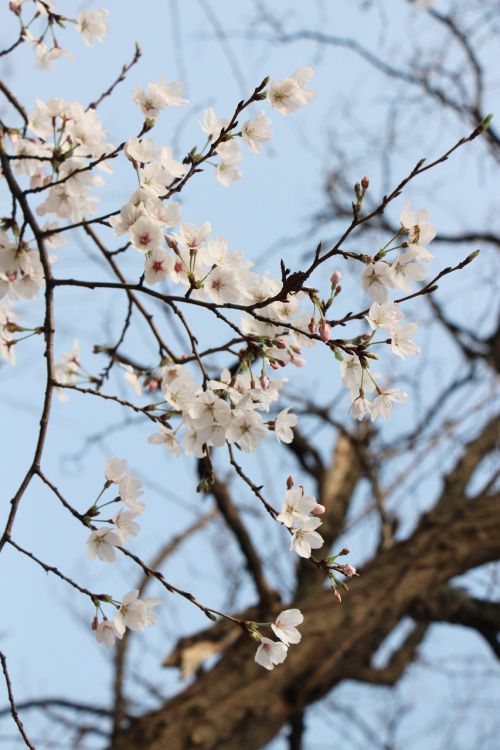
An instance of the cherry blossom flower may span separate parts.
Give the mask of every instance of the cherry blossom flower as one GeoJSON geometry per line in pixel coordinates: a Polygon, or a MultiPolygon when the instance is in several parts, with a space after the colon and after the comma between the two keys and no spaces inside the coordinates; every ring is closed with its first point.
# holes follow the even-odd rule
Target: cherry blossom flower
{"type": "Polygon", "coordinates": [[[276,418],[275,423],[275,434],[279,442],[290,444],[294,438],[292,427],[296,425],[298,420],[297,415],[288,413],[291,407],[287,407],[281,411],[276,418]]]}
{"type": "Polygon", "coordinates": [[[114,623],[104,618],[104,620],[96,625],[95,632],[96,640],[109,648],[113,647],[117,638],[121,638],[123,634],[120,635],[114,623]]]}
{"type": "Polygon", "coordinates": [[[227,430],[226,436],[229,443],[233,443],[238,442],[243,451],[250,453],[255,452],[258,446],[259,441],[268,436],[268,429],[262,423],[262,418],[255,412],[250,412],[234,418],[227,430]]]}
{"type": "Polygon", "coordinates": [[[217,153],[221,158],[221,162],[217,165],[216,172],[217,180],[227,188],[232,182],[241,178],[242,174],[241,170],[237,167],[237,163],[243,159],[239,144],[235,139],[223,142],[217,148],[217,153]]]}
{"type": "Polygon", "coordinates": [[[390,331],[396,326],[403,317],[403,314],[399,305],[393,301],[382,302],[384,303],[374,302],[370,307],[368,315],[365,317],[373,331],[380,328],[384,328],[390,331]]]}
{"type": "Polygon", "coordinates": [[[124,148],[124,153],[129,159],[139,163],[148,163],[154,161],[159,157],[160,151],[155,145],[153,139],[144,139],[134,138],[126,141],[124,148]]]}
{"type": "Polygon", "coordinates": [[[321,525],[321,520],[317,518],[311,517],[302,522],[300,527],[294,530],[291,541],[290,550],[296,552],[301,558],[311,558],[312,549],[318,549],[323,546],[324,541],[320,534],[315,529],[321,525]]]}
{"type": "Polygon", "coordinates": [[[175,263],[175,258],[163,248],[159,247],[152,250],[148,255],[145,264],[144,276],[146,283],[153,285],[162,282],[171,272],[175,263]]]}
{"type": "Polygon", "coordinates": [[[170,452],[179,457],[179,445],[175,433],[171,430],[162,426],[161,431],[152,435],[148,438],[148,442],[152,444],[163,444],[170,452]]]}
{"type": "Polygon", "coordinates": [[[350,411],[351,416],[358,420],[362,420],[366,415],[370,415],[372,410],[372,403],[362,396],[358,396],[353,402],[350,411]]]}
{"type": "Polygon", "coordinates": [[[110,11],[105,10],[82,12],[77,16],[77,29],[82,36],[84,43],[88,46],[93,46],[94,42],[94,38],[101,42],[106,37],[108,30],[104,20],[110,11]]]}
{"type": "Polygon", "coordinates": [[[125,544],[129,536],[137,536],[140,531],[140,525],[133,520],[139,515],[139,513],[120,509],[113,519],[113,523],[115,524],[117,534],[119,535],[122,544],[125,544]]]}
{"type": "Polygon", "coordinates": [[[125,474],[119,481],[119,496],[123,503],[132,511],[138,513],[142,513],[145,506],[138,498],[143,495],[142,484],[137,478],[129,474],[125,474]]]}
{"type": "Polygon", "coordinates": [[[301,639],[301,635],[296,626],[301,624],[304,619],[303,615],[299,609],[294,608],[281,612],[271,626],[274,633],[282,642],[288,646],[294,644],[298,644],[301,639]]]}
{"type": "Polygon", "coordinates": [[[197,426],[202,428],[211,426],[214,422],[223,426],[227,426],[230,422],[232,417],[230,407],[228,403],[214,394],[213,392],[207,391],[201,393],[197,396],[196,401],[189,413],[195,422],[197,426]]]}
{"type": "Polygon", "coordinates": [[[412,259],[405,259],[404,256],[400,256],[392,266],[392,276],[395,286],[405,291],[411,292],[412,288],[412,281],[421,281],[426,278],[427,274],[426,268],[420,263],[412,262],[412,259]]]}
{"type": "Polygon", "coordinates": [[[375,261],[377,262],[367,264],[361,275],[361,282],[363,290],[372,296],[378,302],[385,302],[387,299],[387,291],[386,287],[394,287],[391,265],[383,261],[375,261]]]}
{"type": "Polygon", "coordinates": [[[232,183],[241,179],[243,174],[241,170],[235,162],[221,160],[216,168],[216,177],[219,183],[228,188],[232,183]]]}
{"type": "Polygon", "coordinates": [[[358,575],[355,567],[349,564],[344,564],[342,570],[343,574],[349,578],[353,577],[357,575],[358,575]]]}
{"type": "Polygon", "coordinates": [[[393,353],[403,358],[407,356],[417,355],[420,351],[420,349],[411,339],[411,338],[419,326],[415,323],[411,323],[406,325],[397,327],[392,333],[391,346],[393,353]]]}
{"type": "Polygon", "coordinates": [[[238,279],[236,273],[230,268],[222,266],[217,266],[208,275],[204,283],[204,289],[209,298],[216,304],[223,304],[226,302],[236,302],[239,298],[238,279]]]}
{"type": "Polygon", "coordinates": [[[245,122],[241,131],[243,139],[251,152],[258,154],[261,153],[261,144],[272,138],[271,120],[265,117],[265,114],[262,110],[256,117],[245,122]]]}
{"type": "Polygon", "coordinates": [[[129,383],[133,389],[134,393],[139,397],[142,393],[142,384],[138,373],[131,365],[123,363],[118,363],[121,368],[125,371],[124,377],[125,381],[129,383]]]}
{"type": "Polygon", "coordinates": [[[140,252],[146,252],[158,248],[163,240],[163,233],[160,225],[148,216],[141,216],[130,228],[130,237],[132,246],[140,252]]]}
{"type": "Polygon", "coordinates": [[[390,418],[392,411],[392,403],[404,403],[408,398],[406,393],[398,389],[384,389],[374,400],[371,409],[371,422],[375,421],[376,418],[380,416],[385,419],[390,418]]]}
{"type": "Polygon", "coordinates": [[[139,107],[144,116],[149,119],[155,119],[159,114],[161,110],[170,105],[177,106],[182,106],[188,103],[188,100],[181,97],[182,89],[182,84],[178,82],[167,84],[163,78],[157,82],[148,84],[147,91],[145,91],[139,87],[134,87],[133,97],[134,101],[139,107]]]}
{"type": "Polygon", "coordinates": [[[119,637],[122,637],[127,626],[130,630],[139,631],[143,630],[147,623],[148,615],[147,608],[144,602],[139,599],[139,591],[135,589],[126,594],[123,599],[114,621],[114,624],[119,637]]]}
{"type": "Polygon", "coordinates": [[[297,110],[315,98],[315,91],[306,88],[306,85],[313,75],[313,70],[310,66],[299,69],[289,78],[283,80],[271,82],[267,95],[270,105],[278,110],[281,114],[286,115],[297,110]]]}
{"type": "Polygon", "coordinates": [[[299,525],[309,518],[309,515],[316,506],[316,497],[304,495],[302,490],[299,486],[298,488],[291,488],[285,491],[283,499],[282,512],[277,516],[277,520],[289,528],[291,528],[295,525],[299,525]]]}
{"type": "Polygon", "coordinates": [[[115,552],[114,547],[120,544],[122,540],[118,535],[109,528],[101,528],[91,532],[87,540],[87,549],[89,558],[94,561],[97,557],[101,560],[107,562],[113,562],[115,559],[115,552]]]}
{"type": "Polygon", "coordinates": [[[402,227],[408,232],[408,244],[426,247],[435,237],[437,233],[435,227],[429,222],[429,214],[427,210],[412,211],[408,202],[402,210],[400,214],[400,219],[402,227]]]}
{"type": "Polygon", "coordinates": [[[261,666],[268,670],[273,670],[276,665],[283,663],[286,658],[288,651],[288,647],[282,642],[275,642],[268,638],[261,636],[260,644],[255,655],[255,662],[261,666]]]}
{"type": "Polygon", "coordinates": [[[124,459],[114,458],[108,459],[105,469],[105,474],[106,480],[112,483],[118,483],[125,476],[127,468],[127,461],[124,459]]]}
{"type": "Polygon", "coordinates": [[[229,119],[225,118],[218,118],[214,112],[213,108],[209,107],[204,110],[202,121],[200,123],[201,130],[212,140],[215,140],[220,136],[221,130],[229,125],[229,119]]]}
{"type": "Polygon", "coordinates": [[[178,239],[184,246],[191,250],[198,250],[208,237],[212,230],[211,222],[206,221],[200,226],[192,224],[183,224],[180,228],[178,239]]]}

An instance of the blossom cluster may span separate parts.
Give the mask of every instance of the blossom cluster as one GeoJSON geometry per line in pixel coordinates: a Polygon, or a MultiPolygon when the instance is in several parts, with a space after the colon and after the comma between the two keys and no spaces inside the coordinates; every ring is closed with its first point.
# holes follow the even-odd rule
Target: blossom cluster
{"type": "Polygon", "coordinates": [[[87,540],[88,557],[92,560],[99,559],[106,562],[113,562],[115,558],[115,547],[126,544],[129,536],[136,536],[140,530],[139,524],[135,520],[144,510],[145,506],[139,498],[143,495],[142,485],[139,479],[127,472],[127,463],[125,459],[111,458],[105,468],[105,476],[106,480],[99,499],[105,490],[113,485],[117,485],[118,497],[101,505],[97,505],[97,501],[87,512],[87,517],[95,521],[102,508],[112,503],[121,501],[125,507],[120,509],[111,520],[103,521],[107,524],[105,527],[93,530],[87,540]]]}
{"type": "Polygon", "coordinates": [[[292,534],[290,549],[294,551],[302,558],[310,558],[313,549],[318,549],[323,546],[324,540],[316,530],[322,523],[318,517],[325,512],[324,506],[318,504],[315,497],[304,494],[303,487],[294,488],[292,477],[287,482],[289,488],[285,491],[281,513],[277,516],[277,520],[291,530],[292,534]]]}
{"type": "Polygon", "coordinates": [[[275,641],[260,634],[258,623],[251,623],[252,635],[260,644],[255,655],[255,662],[269,671],[274,669],[276,665],[283,663],[287,656],[289,646],[297,644],[301,641],[301,634],[297,628],[304,620],[302,613],[299,609],[294,608],[281,612],[276,619],[275,622],[270,624],[271,629],[279,640],[275,641]]]}
{"type": "MultiPolygon", "coordinates": [[[[115,548],[126,544],[129,537],[138,535],[140,528],[135,519],[144,511],[145,506],[139,498],[143,495],[142,484],[136,477],[127,472],[127,463],[125,459],[111,458],[106,464],[104,486],[96,501],[84,516],[88,524],[94,526],[96,522],[101,521],[106,525],[101,528],[93,529],[87,540],[87,552],[91,560],[98,558],[105,562],[113,562],[116,556],[115,548]],[[125,506],[119,509],[112,519],[100,519],[101,509],[119,501],[125,506]],[[98,504],[104,492],[111,486],[116,486],[118,496],[109,501],[98,504]]],[[[161,600],[154,598],[140,600],[138,590],[131,590],[119,603],[111,598],[105,600],[117,608],[117,613],[113,620],[109,620],[104,614],[100,622],[98,613],[102,611],[102,601],[96,601],[96,615],[92,625],[98,641],[109,647],[113,646],[116,638],[121,639],[127,627],[132,630],[139,631],[154,624],[156,617],[152,608],[160,604],[161,600]]]]}
{"type": "Polygon", "coordinates": [[[207,448],[237,443],[242,450],[248,453],[255,452],[260,441],[265,439],[273,430],[279,442],[290,443],[293,439],[292,427],[297,423],[297,417],[289,412],[289,407],[282,410],[275,419],[265,423],[261,413],[268,413],[272,403],[279,398],[279,392],[284,380],[280,379],[268,380],[262,386],[262,379],[253,380],[250,369],[234,376],[227,370],[223,371],[219,380],[209,380],[205,390],[201,388],[187,366],[173,365],[162,368],[161,391],[169,407],[165,415],[168,419],[177,418],[180,422],[174,430],[171,426],[162,425],[161,430],[150,437],[149,443],[162,444],[177,456],[180,452],[179,428],[183,424],[185,429],[182,444],[185,453],[194,455],[199,458],[206,454],[207,448]]]}
{"type": "Polygon", "coordinates": [[[23,41],[33,45],[38,63],[43,68],[49,69],[55,61],[61,57],[71,60],[73,56],[69,50],[59,45],[55,32],[56,28],[64,29],[67,23],[73,23],[86,46],[93,46],[96,40],[103,41],[108,31],[105,19],[108,14],[108,10],[81,11],[75,19],[67,17],[57,11],[53,0],[9,0],[9,9],[21,20],[21,33],[23,41]],[[29,5],[35,11],[30,21],[24,22],[22,18],[23,9],[29,5]],[[41,20],[41,34],[34,34],[30,27],[37,18],[41,20]]]}

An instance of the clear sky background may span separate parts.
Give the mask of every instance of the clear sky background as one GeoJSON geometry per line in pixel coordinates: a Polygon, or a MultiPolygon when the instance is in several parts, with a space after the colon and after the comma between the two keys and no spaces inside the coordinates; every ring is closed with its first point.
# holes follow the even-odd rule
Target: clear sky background
{"type": "MultiPolygon", "coordinates": [[[[99,109],[111,142],[118,143],[139,131],[143,121],[131,97],[133,88],[164,77],[184,80],[190,107],[163,111],[151,136],[158,144],[171,146],[177,159],[204,141],[198,123],[206,105],[225,115],[265,77],[282,78],[303,65],[314,65],[316,102],[287,119],[272,110],[274,136],[260,157],[245,152],[243,180],[226,189],[217,183],[211,169],[193,179],[181,197],[185,220],[195,223],[211,220],[215,233],[227,236],[231,248],[244,250],[259,268],[278,276],[279,257],[296,264],[318,241],[336,236],[341,223],[313,221],[325,204],[323,180],[341,152],[346,153],[345,177],[349,185],[369,173],[375,195],[381,195],[423,156],[434,156],[471,129],[430,108],[419,117],[405,116],[404,101],[412,113],[416,91],[376,75],[349,50],[325,49],[307,41],[286,45],[269,43],[269,30],[255,24],[257,3],[248,0],[211,2],[218,18],[215,27],[205,4],[194,0],[129,2],[109,0],[109,34],[105,41],[88,50],[72,28],[60,34],[60,43],[74,51],[74,62],[58,61],[52,73],[35,68],[33,51],[24,46],[0,66],[0,72],[29,111],[37,100],[55,96],[89,102],[108,86],[139,40],[144,55],[127,79],[99,109]],[[397,96],[404,138],[391,141],[389,105],[397,96]],[[390,173],[382,173],[376,143],[384,141],[390,173]],[[217,38],[217,22],[226,32],[224,40],[217,38]]],[[[344,684],[331,704],[312,709],[306,740],[306,750],[320,750],[346,739],[353,747],[367,747],[342,711],[355,703],[380,737],[394,713],[405,715],[397,729],[396,747],[418,750],[446,747],[467,750],[487,723],[481,750],[495,750],[490,708],[500,675],[481,639],[458,628],[434,627],[419,664],[410,669],[396,698],[384,690],[344,684]],[[466,678],[450,672],[456,653],[470,656],[466,678]],[[460,735],[441,717],[460,714],[460,735]]],[[[163,543],[211,507],[210,501],[195,494],[191,459],[174,459],[146,441],[151,427],[100,400],[72,394],[68,404],[55,404],[44,462],[47,473],[77,508],[89,507],[101,487],[105,461],[112,455],[127,457],[132,470],[144,480],[147,511],[141,519],[142,533],[132,546],[148,560],[163,543]]],[[[89,626],[92,614],[87,602],[7,548],[0,561],[0,645],[7,653],[18,700],[54,695],[107,705],[110,694],[110,654],[96,643],[89,626]]],[[[15,539],[89,588],[121,595],[135,586],[137,572],[122,559],[114,567],[87,561],[84,529],[66,515],[45,487],[35,481],[25,497],[16,524],[15,539]]],[[[339,36],[349,36],[396,62],[408,40],[430,33],[426,13],[404,1],[292,3],[278,0],[271,5],[292,29],[323,28],[339,36]]],[[[430,207],[434,224],[443,232],[499,221],[491,197],[498,188],[484,144],[474,144],[441,169],[412,185],[406,196],[417,207],[430,207]]],[[[0,367],[2,521],[31,456],[43,394],[44,376],[41,339],[18,348],[17,368],[0,367]]],[[[250,584],[238,586],[241,561],[223,526],[211,523],[208,531],[196,536],[166,565],[166,577],[216,607],[243,605],[254,598],[250,584]]],[[[156,705],[153,687],[164,695],[174,694],[181,684],[178,674],[158,666],[178,637],[207,624],[195,610],[151,586],[150,594],[163,598],[159,625],[134,639],[129,665],[146,679],[136,683],[134,698],[144,706],[156,705]]],[[[100,370],[92,345],[114,342],[127,308],[121,293],[57,290],[56,355],[69,350],[74,337],[80,339],[83,363],[91,372],[100,370]]],[[[429,324],[428,309],[420,304],[407,312],[424,325],[418,342],[427,347],[421,362],[389,363],[408,390],[418,381],[419,394],[386,429],[388,437],[416,418],[435,389],[456,366],[456,351],[447,338],[436,336],[429,324]]],[[[461,310],[467,298],[466,320],[473,325],[482,320],[486,331],[498,264],[487,247],[471,276],[449,281],[450,309],[461,310]]],[[[320,394],[323,399],[340,390],[339,370],[320,353],[313,354],[310,368],[289,373],[291,390],[320,394]]],[[[81,233],[58,252],[55,274],[91,279],[108,277],[81,233]]],[[[249,524],[258,531],[273,582],[290,583],[285,539],[260,525],[247,495],[240,491],[249,524]]],[[[430,456],[422,463],[422,483],[400,502],[406,533],[421,510],[432,503],[437,468],[430,456]]],[[[246,462],[264,476],[267,496],[277,506],[291,461],[284,449],[271,450],[260,463],[246,462]]],[[[122,157],[100,193],[100,213],[122,206],[134,188],[134,174],[122,157]]],[[[363,523],[345,537],[356,565],[370,557],[374,542],[373,528],[363,523]]],[[[64,747],[64,732],[27,713],[26,724],[41,747],[64,747]]],[[[140,324],[127,340],[126,351],[139,361],[151,361],[156,353],[140,324]]],[[[485,43],[484,56],[493,73],[488,78],[487,111],[500,111],[494,47],[485,43]]],[[[4,1],[0,14],[0,46],[5,47],[18,32],[4,1]]],[[[0,749],[17,748],[12,722],[0,718],[0,749]]],[[[346,292],[339,304],[340,313],[363,303],[347,275],[346,292]]],[[[120,257],[121,268],[133,280],[141,271],[141,258],[129,253],[120,257]]],[[[457,260],[456,251],[440,246],[429,273],[457,260]]],[[[19,304],[26,325],[40,323],[41,306],[19,304]]],[[[68,16],[101,4],[69,1],[57,5],[68,16]]],[[[132,399],[132,393],[118,371],[110,387],[132,399]]],[[[205,342],[219,333],[200,321],[205,342]]],[[[486,571],[475,574],[478,588],[491,577],[486,571]]],[[[102,748],[102,739],[94,736],[84,747],[102,748]]],[[[342,419],[349,405],[345,396],[338,406],[342,419]]],[[[390,215],[396,218],[405,201],[393,205],[390,215]]],[[[271,749],[284,750],[286,743],[278,737],[271,749]]]]}

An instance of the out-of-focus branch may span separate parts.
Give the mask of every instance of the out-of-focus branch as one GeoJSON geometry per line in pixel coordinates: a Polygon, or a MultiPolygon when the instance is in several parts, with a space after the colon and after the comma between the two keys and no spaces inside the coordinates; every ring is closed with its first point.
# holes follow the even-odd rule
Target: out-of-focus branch
{"type": "Polygon", "coordinates": [[[500,603],[483,600],[470,596],[464,591],[451,587],[444,587],[438,591],[417,600],[410,609],[410,615],[416,620],[422,623],[442,622],[460,625],[473,629],[480,633],[487,642],[498,659],[500,659],[500,644],[498,637],[500,630],[500,603]]]}
{"type": "Polygon", "coordinates": [[[403,644],[392,654],[387,665],[379,669],[371,667],[362,668],[352,675],[354,679],[371,684],[389,686],[395,685],[403,675],[407,667],[415,661],[418,649],[425,637],[428,629],[428,623],[418,623],[409,633],[404,640],[403,644]]]}

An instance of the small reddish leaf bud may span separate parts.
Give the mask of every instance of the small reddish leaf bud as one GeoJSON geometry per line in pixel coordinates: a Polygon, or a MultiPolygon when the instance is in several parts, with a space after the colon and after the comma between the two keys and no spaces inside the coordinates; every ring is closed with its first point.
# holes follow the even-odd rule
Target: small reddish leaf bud
{"type": "Polygon", "coordinates": [[[332,590],[333,598],[334,598],[336,602],[340,604],[342,600],[340,592],[336,588],[332,590]]]}
{"type": "Polygon", "coordinates": [[[291,475],[289,475],[286,481],[286,485],[288,490],[292,489],[292,488],[294,484],[294,477],[291,475]]]}

